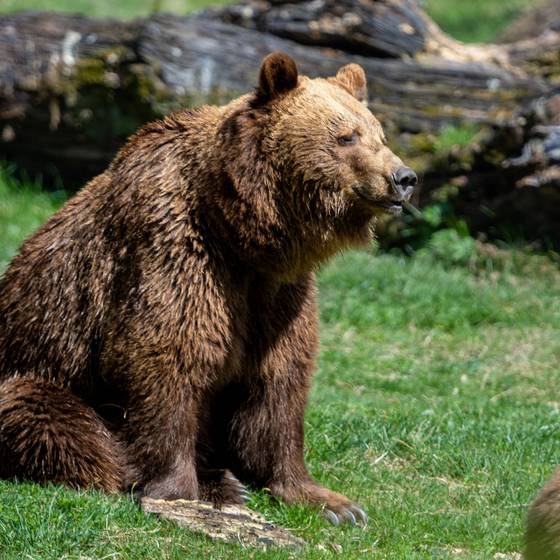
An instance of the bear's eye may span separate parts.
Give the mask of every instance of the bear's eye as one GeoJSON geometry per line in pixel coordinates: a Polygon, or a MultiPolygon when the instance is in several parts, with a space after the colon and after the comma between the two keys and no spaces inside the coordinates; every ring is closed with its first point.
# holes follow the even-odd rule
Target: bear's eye
{"type": "Polygon", "coordinates": [[[337,139],[337,141],[339,145],[344,146],[354,145],[356,144],[358,140],[358,136],[357,132],[351,132],[353,133],[341,135],[337,139]]]}

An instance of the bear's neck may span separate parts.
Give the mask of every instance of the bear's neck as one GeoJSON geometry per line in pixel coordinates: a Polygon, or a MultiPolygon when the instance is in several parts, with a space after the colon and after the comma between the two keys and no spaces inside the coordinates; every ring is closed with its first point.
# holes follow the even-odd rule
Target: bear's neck
{"type": "MultiPolygon", "coordinates": [[[[280,178],[286,176],[272,157],[265,155],[256,138],[240,134],[238,128],[244,124],[237,115],[243,111],[246,102],[241,99],[217,111],[212,123],[206,122],[205,136],[210,134],[209,143],[214,147],[195,168],[198,173],[191,183],[197,202],[198,221],[205,224],[206,233],[216,238],[217,245],[228,253],[228,258],[251,270],[289,283],[307,274],[336,253],[352,245],[371,242],[371,216],[362,213],[357,209],[348,208],[336,216],[324,216],[324,210],[320,207],[313,211],[314,204],[298,203],[290,194],[302,190],[290,183],[283,184],[280,178]],[[308,215],[303,213],[300,206],[307,208],[308,215]]],[[[192,157],[200,158],[200,154],[193,152],[192,157]]],[[[315,202],[320,206],[320,199],[315,202]]]]}

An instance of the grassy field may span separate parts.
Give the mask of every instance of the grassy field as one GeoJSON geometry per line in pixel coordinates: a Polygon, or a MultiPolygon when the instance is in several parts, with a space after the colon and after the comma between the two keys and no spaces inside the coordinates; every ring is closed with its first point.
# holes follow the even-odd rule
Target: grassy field
{"type": "MultiPolygon", "coordinates": [[[[331,557],[401,559],[450,558],[488,559],[499,553],[510,559],[521,550],[526,507],[559,458],[560,428],[560,401],[558,397],[560,345],[560,274],[557,265],[545,258],[482,247],[469,238],[459,239],[453,232],[443,231],[412,258],[363,252],[347,253],[320,272],[320,286],[322,347],[306,420],[306,456],[312,473],[323,483],[356,499],[370,514],[367,528],[331,527],[310,509],[286,507],[254,491],[249,506],[265,513],[271,520],[292,529],[309,543],[301,553],[279,550],[265,552],[214,543],[164,522],[143,515],[129,498],[108,497],[89,492],[74,492],[62,488],[0,482],[0,556],[1,560],[103,558],[120,559],[163,558],[287,558],[310,559],[331,557]]],[[[0,176],[0,258],[2,268],[22,240],[62,203],[63,194],[46,195],[33,186],[20,184],[5,173],[0,176]]]]}
{"type": "Polygon", "coordinates": [[[495,38],[506,28],[509,23],[522,14],[523,10],[543,2],[543,0],[426,0],[425,6],[428,13],[446,32],[458,39],[468,42],[486,42],[491,41],[495,38]]]}
{"type": "MultiPolygon", "coordinates": [[[[366,558],[394,559],[459,558],[471,559],[514,558],[521,548],[526,506],[559,460],[560,402],[557,391],[560,379],[560,272],[557,264],[546,258],[488,248],[446,230],[435,235],[431,244],[410,258],[368,251],[348,253],[324,268],[319,275],[321,310],[321,352],[306,419],[306,455],[311,472],[325,484],[352,497],[367,510],[371,520],[366,528],[332,527],[307,508],[288,508],[254,491],[249,505],[308,541],[304,551],[259,551],[215,543],[141,513],[130,498],[0,481],[0,559],[153,559],[366,558]]],[[[65,192],[44,193],[39,186],[13,180],[10,173],[0,170],[0,274],[22,240],[64,202],[65,192]]],[[[468,0],[427,0],[428,11],[447,31],[464,40],[491,40],[531,0],[468,0]]],[[[163,8],[181,13],[210,3],[205,0],[0,0],[0,12],[18,9],[62,9],[102,16],[132,17],[163,8]]],[[[440,140],[457,142],[455,130],[440,140]]]]}
{"type": "MultiPolygon", "coordinates": [[[[429,14],[449,33],[459,39],[471,42],[492,40],[524,9],[543,0],[459,0],[427,0],[424,5],[429,14]]],[[[155,11],[164,11],[184,13],[198,9],[207,5],[226,3],[230,0],[121,0],[117,2],[110,0],[1,0],[0,5],[0,12],[35,9],[45,10],[52,9],[84,13],[97,16],[127,18],[147,15],[155,11]]]]}

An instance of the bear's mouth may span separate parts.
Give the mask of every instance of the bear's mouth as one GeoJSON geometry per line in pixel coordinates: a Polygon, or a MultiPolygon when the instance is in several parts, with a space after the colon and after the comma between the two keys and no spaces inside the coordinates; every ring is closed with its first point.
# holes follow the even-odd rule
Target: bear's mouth
{"type": "Polygon", "coordinates": [[[396,199],[380,199],[372,195],[366,187],[362,186],[358,186],[353,189],[360,197],[360,198],[368,203],[368,205],[377,209],[381,209],[388,213],[396,215],[402,213],[404,200],[395,198],[396,199]]]}
{"type": "Polygon", "coordinates": [[[402,201],[396,200],[391,200],[387,202],[377,202],[376,206],[383,209],[388,213],[397,215],[402,213],[403,209],[402,201]]]}

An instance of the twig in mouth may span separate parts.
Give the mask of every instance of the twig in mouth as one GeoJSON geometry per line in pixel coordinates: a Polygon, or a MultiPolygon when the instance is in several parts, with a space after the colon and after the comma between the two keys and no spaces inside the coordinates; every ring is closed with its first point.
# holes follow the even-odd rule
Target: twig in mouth
{"type": "Polygon", "coordinates": [[[414,217],[418,219],[422,219],[423,217],[422,213],[414,206],[409,202],[407,201],[402,201],[402,204],[405,209],[414,217]]]}

